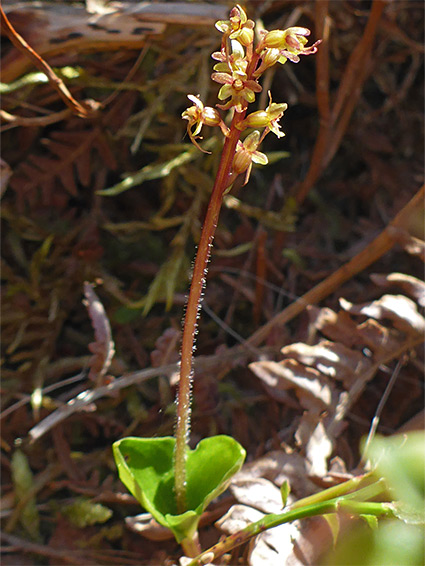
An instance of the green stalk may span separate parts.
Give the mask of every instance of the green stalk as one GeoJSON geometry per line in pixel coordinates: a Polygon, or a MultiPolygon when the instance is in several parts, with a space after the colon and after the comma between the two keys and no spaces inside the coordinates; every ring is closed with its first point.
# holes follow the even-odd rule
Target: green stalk
{"type": "MultiPolygon", "coordinates": [[[[337,512],[342,509],[354,515],[372,515],[377,517],[386,516],[393,517],[394,513],[393,507],[391,503],[355,501],[344,496],[294,509],[278,514],[270,514],[264,517],[260,520],[231,535],[225,539],[199,555],[186,566],[201,566],[208,562],[213,562],[225,553],[231,551],[232,549],[245,543],[252,538],[271,528],[290,522],[308,517],[310,517],[337,512]]],[[[365,490],[373,486],[368,486],[365,490]]],[[[366,495],[365,491],[362,495],[366,495]]]]}
{"type": "Polygon", "coordinates": [[[374,483],[371,477],[371,471],[369,473],[354,477],[347,481],[304,498],[297,501],[290,506],[291,510],[325,501],[346,495],[354,490],[358,490],[365,482],[374,483]]]}

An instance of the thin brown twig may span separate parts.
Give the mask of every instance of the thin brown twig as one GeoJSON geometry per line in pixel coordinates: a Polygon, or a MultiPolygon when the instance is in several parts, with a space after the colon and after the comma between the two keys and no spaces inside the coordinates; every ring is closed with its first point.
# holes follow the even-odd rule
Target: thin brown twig
{"type": "Polygon", "coordinates": [[[321,118],[321,123],[308,171],[303,181],[293,188],[298,204],[303,202],[313,185],[332,160],[340,145],[361,94],[363,85],[372,68],[371,62],[372,48],[383,10],[386,4],[385,0],[374,0],[363,35],[349,59],[337,93],[336,100],[331,112],[329,114],[329,94],[327,86],[329,82],[329,54],[328,50],[329,22],[327,14],[327,2],[317,2],[316,7],[316,20],[318,31],[322,36],[323,40],[317,55],[317,95],[318,107],[321,118]]]}
{"type": "Polygon", "coordinates": [[[371,62],[372,56],[372,49],[378,27],[384,8],[386,4],[385,0],[374,0],[371,9],[370,15],[363,35],[349,59],[344,77],[343,77],[332,113],[333,133],[330,146],[327,152],[323,165],[324,169],[329,164],[336,152],[340,144],[347,127],[352,114],[361,94],[363,85],[367,77],[372,70],[371,62]]]}
{"type": "Polygon", "coordinates": [[[1,127],[0,131],[5,131],[12,128],[20,126],[30,127],[34,127],[49,125],[65,119],[71,114],[71,110],[67,108],[57,112],[45,116],[29,117],[24,117],[13,115],[3,110],[0,110],[0,118],[9,123],[1,127]]]}
{"type": "Polygon", "coordinates": [[[320,125],[312,155],[309,168],[305,178],[301,183],[296,190],[296,199],[299,205],[302,203],[314,183],[322,171],[322,164],[325,157],[332,131],[332,126],[329,96],[329,46],[330,20],[328,14],[328,0],[316,3],[316,29],[322,40],[316,59],[317,68],[316,77],[316,86],[317,104],[320,117],[320,125]]]}
{"type": "Polygon", "coordinates": [[[67,106],[77,115],[83,118],[87,118],[93,114],[93,110],[86,105],[78,102],[72,95],[64,83],[55,73],[48,63],[38,55],[38,54],[13,27],[0,4],[1,28],[9,38],[15,47],[26,54],[33,62],[36,67],[45,73],[51,85],[58,93],[67,106]]]}

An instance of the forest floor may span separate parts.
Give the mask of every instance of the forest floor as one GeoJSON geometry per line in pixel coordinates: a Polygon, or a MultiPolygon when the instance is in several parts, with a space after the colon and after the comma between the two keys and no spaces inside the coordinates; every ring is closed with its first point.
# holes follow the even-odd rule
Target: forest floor
{"type": "MultiPolygon", "coordinates": [[[[120,19],[107,21],[97,44],[82,3],[67,6],[79,14],[62,13],[59,2],[35,11],[3,3],[11,22],[68,88],[75,105],[66,102],[31,59],[2,36],[2,473],[3,565],[73,564],[77,565],[176,564],[182,551],[166,532],[145,525],[143,537],[131,517],[143,512],[118,479],[110,445],[123,436],[168,436],[174,430],[176,379],[182,321],[190,271],[220,153],[220,137],[213,129],[202,132],[209,155],[199,152],[189,141],[181,115],[188,105],[187,94],[198,94],[211,107],[217,103],[218,85],[210,80],[213,53],[221,43],[213,21],[226,18],[231,5],[204,3],[212,12],[207,16],[191,1],[191,16],[180,17],[178,3],[141,21],[124,8],[120,19]],[[109,358],[108,372],[96,372],[96,348],[100,343],[101,357],[109,358]],[[68,404],[80,394],[80,406],[68,404]]],[[[266,139],[262,147],[271,162],[266,167],[254,168],[247,186],[237,183],[224,200],[210,264],[197,341],[191,445],[214,433],[232,435],[247,450],[247,472],[280,485],[288,478],[296,499],[353,474],[361,461],[360,440],[367,435],[391,377],[395,383],[379,412],[378,432],[386,435],[423,426],[423,309],[425,305],[423,277],[423,90],[424,13],[422,1],[246,1],[248,16],[271,30],[299,25],[312,29],[312,41],[324,39],[317,54],[266,73],[257,109],[267,107],[269,88],[275,102],[289,103],[282,121],[284,139],[266,139]]],[[[316,564],[332,539],[319,521],[297,534],[304,558],[286,547],[278,564],[316,564]]],[[[227,526],[213,524],[237,502],[246,504],[247,494],[234,489],[213,504],[200,529],[202,548],[215,544],[227,526]]],[[[262,564],[252,545],[235,549],[230,564],[262,564]]]]}

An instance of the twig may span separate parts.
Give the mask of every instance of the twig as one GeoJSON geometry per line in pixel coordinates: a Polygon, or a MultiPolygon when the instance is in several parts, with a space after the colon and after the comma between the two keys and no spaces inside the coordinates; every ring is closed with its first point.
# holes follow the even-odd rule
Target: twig
{"type": "MultiPolygon", "coordinates": [[[[43,397],[48,393],[58,389],[75,383],[81,381],[86,378],[86,374],[83,371],[78,374],[69,378],[63,380],[57,383],[55,383],[44,388],[40,391],[40,395],[43,397]]],[[[0,420],[6,417],[15,411],[20,407],[25,405],[31,401],[31,395],[25,395],[24,397],[12,405],[6,408],[4,411],[0,412],[0,420]]]]}
{"type": "MultiPolygon", "coordinates": [[[[148,379],[160,376],[170,376],[179,371],[179,364],[175,363],[155,368],[150,368],[124,376],[116,379],[109,384],[91,390],[85,390],[76,397],[72,399],[64,406],[56,410],[35,426],[29,432],[29,439],[31,443],[39,439],[52,428],[76,412],[87,410],[87,407],[97,400],[112,394],[117,391],[135,384],[140,384],[148,379]]],[[[195,369],[209,370],[224,362],[235,361],[239,356],[243,357],[247,355],[246,347],[238,346],[220,354],[211,356],[200,356],[195,361],[195,369]]]]}
{"type": "Polygon", "coordinates": [[[321,124],[313,152],[309,169],[303,181],[293,189],[298,203],[302,203],[313,185],[333,158],[339,147],[355,107],[362,92],[362,87],[371,69],[370,63],[373,43],[385,4],[384,0],[374,0],[363,36],[354,50],[346,66],[345,71],[338,90],[334,106],[329,115],[329,96],[328,87],[329,59],[328,48],[329,22],[327,14],[327,2],[320,1],[316,5],[316,21],[320,27],[320,34],[323,39],[322,45],[317,57],[317,95],[318,107],[321,118],[321,124]]]}
{"type": "Polygon", "coordinates": [[[88,106],[80,104],[72,95],[64,83],[55,73],[48,63],[38,55],[24,39],[21,35],[17,33],[4,12],[3,8],[0,3],[1,28],[6,34],[10,40],[18,49],[26,54],[33,62],[36,67],[45,73],[52,87],[57,91],[64,102],[74,113],[83,118],[91,116],[94,112],[88,106]]]}
{"type": "Polygon", "coordinates": [[[380,400],[371,424],[369,432],[365,443],[361,460],[361,464],[365,465],[364,464],[366,460],[369,447],[372,440],[376,433],[377,428],[379,424],[381,414],[396,381],[399,375],[403,362],[402,357],[398,361],[396,366],[387,385],[383,394],[380,400]]]}
{"type": "Polygon", "coordinates": [[[5,131],[15,127],[22,126],[30,127],[33,126],[43,126],[55,123],[67,118],[71,113],[70,109],[66,108],[61,111],[44,116],[30,117],[24,117],[13,115],[3,110],[0,110],[0,118],[8,122],[8,124],[0,128],[0,131],[5,131]]]}

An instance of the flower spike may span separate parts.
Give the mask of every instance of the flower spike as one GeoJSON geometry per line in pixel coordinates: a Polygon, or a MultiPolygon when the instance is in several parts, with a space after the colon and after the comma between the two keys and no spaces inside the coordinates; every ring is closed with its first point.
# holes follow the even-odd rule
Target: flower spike
{"type": "MultiPolygon", "coordinates": [[[[254,45],[254,22],[248,19],[244,9],[238,4],[231,10],[229,20],[219,20],[215,26],[222,34],[220,50],[211,55],[216,62],[212,79],[221,85],[217,98],[226,103],[217,105],[221,110],[230,110],[229,128],[225,125],[216,109],[204,106],[200,99],[192,95],[188,97],[193,105],[183,112],[182,117],[188,121],[187,132],[192,142],[198,147],[197,139],[203,126],[219,126],[224,134],[225,139],[200,238],[192,274],[192,278],[185,316],[180,361],[180,372],[177,403],[176,438],[174,457],[175,505],[180,517],[192,507],[187,502],[194,500],[189,494],[186,467],[190,421],[191,395],[193,376],[193,356],[202,296],[205,288],[207,268],[224,194],[230,189],[235,179],[240,175],[245,175],[245,185],[249,178],[253,163],[268,164],[267,156],[257,149],[271,130],[278,138],[283,136],[279,122],[287,107],[285,103],[273,103],[269,92],[269,104],[266,109],[247,114],[249,103],[255,102],[255,95],[263,90],[258,81],[264,71],[278,62],[285,63],[288,59],[297,63],[301,56],[316,52],[319,41],[309,47],[305,46],[310,32],[307,28],[291,27],[286,30],[260,31],[259,44],[254,45]],[[241,142],[241,132],[248,128],[261,128],[262,132],[255,129],[241,142]]],[[[198,554],[196,531],[182,541],[182,546],[188,556],[198,554]]]]}

